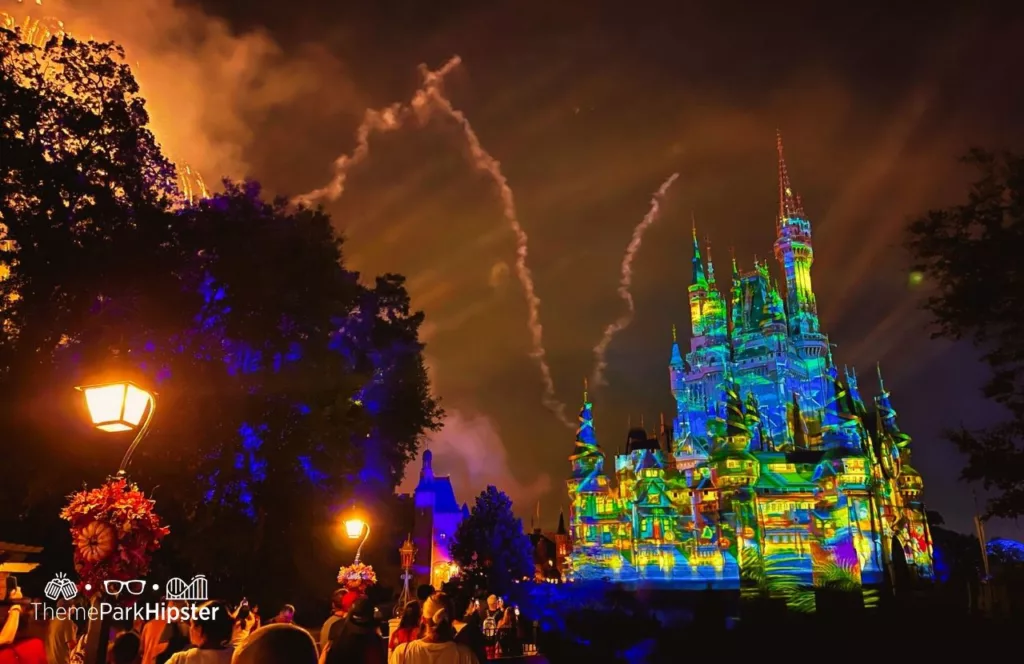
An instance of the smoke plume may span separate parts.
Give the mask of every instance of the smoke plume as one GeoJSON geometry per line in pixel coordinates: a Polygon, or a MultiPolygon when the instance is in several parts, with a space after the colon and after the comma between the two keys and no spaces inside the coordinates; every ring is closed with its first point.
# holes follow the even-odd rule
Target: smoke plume
{"type": "Polygon", "coordinates": [[[606,352],[615,336],[630,325],[635,314],[635,305],[631,291],[633,273],[632,264],[641,247],[646,230],[656,222],[660,213],[661,202],[671,186],[680,175],[676,172],[664,182],[651,199],[651,205],[648,212],[635,228],[623,258],[621,266],[621,276],[618,294],[627,306],[627,311],[615,321],[607,326],[600,341],[594,348],[595,365],[591,380],[597,386],[606,385],[605,372],[607,365],[606,352]]]}
{"type": "Polygon", "coordinates": [[[180,5],[173,0],[51,0],[21,3],[10,0],[0,0],[0,9],[19,19],[52,17],[63,22],[67,33],[77,38],[113,41],[124,47],[128,63],[132,66],[151,117],[151,126],[166,154],[181,166],[184,162],[213,182],[224,176],[239,178],[250,174],[248,155],[258,135],[264,144],[273,128],[269,114],[286,110],[298,124],[306,107],[315,106],[318,113],[333,113],[358,107],[354,88],[339,61],[318,47],[307,45],[297,52],[286,52],[262,29],[237,33],[223,20],[207,15],[197,7],[180,5]],[[315,97],[317,105],[302,103],[315,97]]]}

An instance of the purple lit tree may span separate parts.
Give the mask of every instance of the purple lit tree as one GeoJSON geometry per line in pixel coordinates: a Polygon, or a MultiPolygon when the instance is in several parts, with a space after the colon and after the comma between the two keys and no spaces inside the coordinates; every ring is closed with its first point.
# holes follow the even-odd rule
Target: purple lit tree
{"type": "Polygon", "coordinates": [[[116,47],[68,40],[39,51],[0,29],[0,93],[2,156],[0,213],[7,230],[0,258],[11,272],[0,284],[4,330],[0,339],[0,423],[19,447],[3,487],[2,522],[44,523],[57,509],[50,502],[87,481],[102,480],[117,453],[108,445],[68,445],[68,432],[78,418],[61,418],[72,387],[102,369],[140,379],[157,389],[161,407],[150,436],[134,457],[131,475],[152,488],[177,537],[167,539],[165,553],[206,576],[224,594],[259,586],[270,598],[293,601],[300,589],[333,579],[338,553],[329,533],[339,507],[359,487],[368,502],[388,500],[425,431],[436,426],[441,413],[430,392],[417,333],[424,316],[412,310],[402,277],[388,274],[367,285],[344,266],[340,239],[325,213],[264,200],[257,183],[225,184],[226,192],[187,206],[175,188],[174,170],[155,144],[135,81],[116,47]]]}

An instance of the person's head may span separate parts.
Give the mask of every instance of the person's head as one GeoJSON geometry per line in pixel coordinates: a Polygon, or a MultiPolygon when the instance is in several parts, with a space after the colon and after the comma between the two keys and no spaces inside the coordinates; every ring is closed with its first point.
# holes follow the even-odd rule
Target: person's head
{"type": "Polygon", "coordinates": [[[355,626],[360,628],[371,629],[376,627],[375,608],[374,604],[369,598],[364,596],[356,600],[352,605],[348,613],[347,620],[355,626]]]}
{"type": "Polygon", "coordinates": [[[236,622],[245,623],[249,618],[251,614],[251,611],[247,600],[243,599],[239,605],[235,614],[235,618],[236,622]]]}
{"type": "Polygon", "coordinates": [[[335,612],[339,612],[343,611],[345,607],[344,600],[348,591],[344,588],[337,588],[332,594],[331,598],[332,610],[335,612]]]}
{"type": "Polygon", "coordinates": [[[223,647],[232,636],[233,620],[230,614],[228,605],[220,601],[208,601],[198,606],[195,611],[194,616],[190,624],[189,637],[192,644],[197,647],[214,649],[223,647]]]}
{"type": "Polygon", "coordinates": [[[498,599],[496,595],[489,595],[486,601],[488,610],[493,611],[497,610],[499,607],[498,603],[498,599]]]}
{"type": "Polygon", "coordinates": [[[232,664],[316,664],[318,660],[317,646],[308,632],[296,626],[288,624],[272,624],[254,631],[233,655],[232,664]]]}
{"type": "Polygon", "coordinates": [[[294,605],[286,604],[280,609],[278,616],[280,622],[291,623],[294,621],[295,609],[294,605]]]}
{"type": "Polygon", "coordinates": [[[141,648],[141,642],[139,636],[131,632],[125,632],[118,635],[113,642],[110,653],[110,660],[115,664],[136,664],[139,660],[141,648]]]}
{"type": "Polygon", "coordinates": [[[435,593],[434,587],[428,584],[421,584],[417,589],[416,593],[418,601],[422,603],[424,602],[435,593]]]}
{"type": "Polygon", "coordinates": [[[431,596],[423,605],[422,621],[429,637],[436,641],[450,641],[454,639],[455,633],[453,622],[455,614],[453,602],[447,594],[441,592],[431,596]]]}
{"type": "Polygon", "coordinates": [[[419,626],[421,622],[422,610],[422,605],[418,602],[408,602],[405,606],[402,616],[400,620],[399,628],[403,629],[414,628],[419,626]]]}

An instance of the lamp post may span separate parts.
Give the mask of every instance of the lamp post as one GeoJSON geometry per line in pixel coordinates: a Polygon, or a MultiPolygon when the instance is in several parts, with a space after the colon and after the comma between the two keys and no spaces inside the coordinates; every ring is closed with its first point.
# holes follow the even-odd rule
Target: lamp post
{"type": "Polygon", "coordinates": [[[354,564],[360,563],[361,551],[370,533],[370,527],[368,522],[358,518],[350,518],[344,522],[346,533],[349,539],[357,539],[362,538],[355,554],[354,564]]]}
{"type": "Polygon", "coordinates": [[[403,580],[403,589],[396,605],[394,615],[397,617],[403,614],[405,605],[411,600],[410,582],[412,577],[410,570],[413,564],[416,551],[409,534],[408,538],[399,549],[403,573],[401,577],[403,580]]]}
{"type": "Polygon", "coordinates": [[[136,431],[135,437],[122,459],[117,475],[124,476],[134,451],[148,432],[155,410],[155,400],[154,395],[128,381],[86,386],[75,388],[83,392],[88,410],[94,427],[102,431],[113,433],[136,431]]]}
{"type": "MultiPolygon", "coordinates": [[[[122,459],[117,473],[117,477],[124,477],[133,453],[148,432],[155,410],[155,399],[153,394],[127,381],[77,387],[85,396],[86,403],[93,426],[102,431],[114,433],[136,431],[135,437],[122,459]]],[[[100,618],[90,620],[87,634],[85,660],[86,664],[102,664],[106,663],[111,619],[110,613],[100,612],[97,604],[93,608],[100,613],[100,618]]]]}

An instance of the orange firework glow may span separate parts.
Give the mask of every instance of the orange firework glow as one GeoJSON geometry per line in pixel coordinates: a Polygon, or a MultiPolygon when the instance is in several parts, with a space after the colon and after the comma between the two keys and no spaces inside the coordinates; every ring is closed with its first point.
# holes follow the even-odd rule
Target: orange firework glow
{"type": "MultiPolygon", "coordinates": [[[[53,39],[59,41],[66,35],[70,36],[62,20],[52,17],[36,19],[29,15],[20,18],[6,11],[0,11],[0,27],[16,32],[23,41],[42,49],[53,39]]],[[[209,197],[210,193],[201,174],[184,162],[175,163],[177,174],[179,192],[190,202],[194,203],[201,199],[209,197]]],[[[35,4],[41,6],[43,0],[35,0],[35,4]]],[[[18,0],[19,5],[24,4],[22,0],[18,0]]]]}

